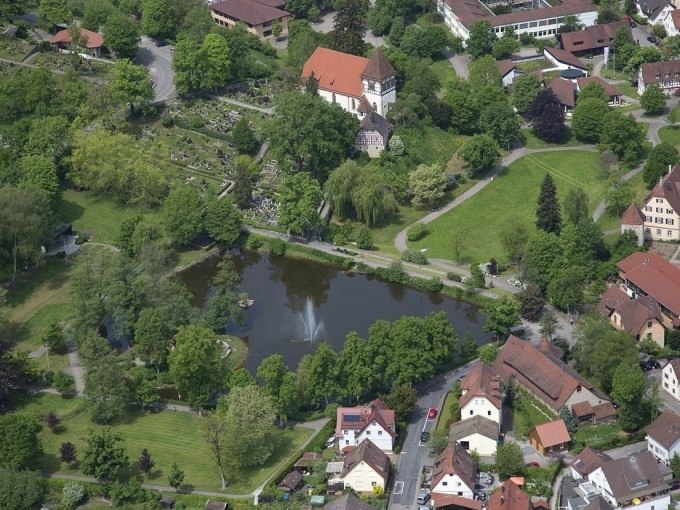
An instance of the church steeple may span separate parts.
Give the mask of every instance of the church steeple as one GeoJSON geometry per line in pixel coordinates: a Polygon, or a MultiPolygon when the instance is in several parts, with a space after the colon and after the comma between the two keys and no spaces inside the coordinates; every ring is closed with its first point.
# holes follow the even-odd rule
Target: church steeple
{"type": "Polygon", "coordinates": [[[387,59],[379,48],[376,48],[373,53],[361,76],[363,78],[381,82],[396,75],[396,71],[387,59]]]}

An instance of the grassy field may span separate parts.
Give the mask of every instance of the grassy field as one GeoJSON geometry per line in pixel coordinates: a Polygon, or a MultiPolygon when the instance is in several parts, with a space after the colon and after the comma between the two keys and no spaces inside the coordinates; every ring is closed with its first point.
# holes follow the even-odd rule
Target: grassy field
{"type": "Polygon", "coordinates": [[[591,211],[605,196],[607,176],[597,153],[576,151],[535,154],[521,158],[508,167],[477,195],[428,225],[429,234],[420,241],[408,245],[414,249],[425,249],[428,257],[451,259],[453,255],[451,245],[452,233],[459,228],[464,234],[465,242],[461,251],[462,258],[471,261],[488,261],[492,256],[499,260],[506,260],[500,241],[500,233],[505,227],[509,219],[514,216],[531,228],[534,224],[536,204],[541,181],[549,171],[557,185],[558,197],[564,197],[568,189],[581,186],[589,196],[591,211]]]}
{"type": "Polygon", "coordinates": [[[563,140],[559,143],[554,143],[546,142],[538,138],[534,133],[532,129],[522,129],[520,137],[524,146],[531,149],[551,147],[568,146],[575,146],[583,144],[573,136],[571,129],[567,127],[563,140]]]}
{"type": "Polygon", "coordinates": [[[590,426],[583,426],[579,427],[573,438],[574,445],[579,445],[589,446],[597,450],[604,449],[610,447],[611,441],[622,434],[621,427],[617,422],[610,424],[606,424],[590,426]]]}
{"type": "MultiPolygon", "coordinates": [[[[146,483],[167,485],[167,474],[172,463],[176,461],[185,474],[185,485],[204,490],[217,490],[220,486],[218,473],[208,450],[199,433],[200,417],[192,413],[169,411],[147,412],[130,409],[124,421],[112,426],[112,430],[124,438],[126,452],[133,463],[143,448],[147,448],[156,462],[155,470],[145,479],[146,483]]],[[[14,409],[43,416],[49,411],[55,411],[62,421],[63,429],[57,435],[45,427],[40,436],[45,454],[41,460],[41,467],[49,472],[79,474],[77,467],[70,469],[59,462],[57,455],[60,444],[66,441],[74,442],[81,459],[85,448],[85,440],[90,430],[97,429],[85,412],[80,409],[82,402],[81,398],[65,399],[55,395],[39,395],[17,405],[14,409]]],[[[247,472],[243,480],[234,481],[229,488],[229,492],[237,494],[250,492],[263,482],[304,443],[312,433],[312,429],[294,428],[281,430],[280,434],[282,445],[265,467],[247,472]]]]}
{"type": "MultiPolygon", "coordinates": [[[[639,203],[642,201],[649,191],[645,187],[642,181],[642,171],[628,181],[632,186],[635,191],[635,197],[634,202],[639,203]]],[[[611,230],[620,227],[620,218],[610,215],[605,212],[598,222],[603,231],[611,230]]]]}
{"type": "Polygon", "coordinates": [[[435,61],[430,67],[432,71],[437,77],[439,81],[442,88],[446,88],[447,84],[450,80],[456,76],[456,74],[450,61],[443,57],[440,59],[435,61]]]}
{"type": "Polygon", "coordinates": [[[517,68],[523,72],[528,73],[540,69],[546,69],[554,67],[547,59],[541,59],[539,60],[534,60],[521,63],[517,65],[517,68]]]}
{"type": "Polygon", "coordinates": [[[73,229],[79,232],[90,231],[92,235],[92,241],[103,243],[112,244],[119,232],[121,221],[137,214],[149,213],[149,210],[118,204],[111,200],[97,196],[93,193],[85,191],[76,191],[72,189],[63,189],[59,196],[57,207],[58,216],[64,222],[73,224],[73,229]]]}
{"type": "Polygon", "coordinates": [[[551,419],[538,409],[524,396],[520,396],[520,398],[516,399],[513,404],[513,430],[518,437],[526,438],[530,430],[537,425],[549,422],[551,419]]]}
{"type": "Polygon", "coordinates": [[[676,146],[680,145],[680,127],[665,126],[659,129],[659,137],[662,142],[666,142],[676,146]]]}
{"type": "Polygon", "coordinates": [[[447,394],[442,407],[439,415],[439,419],[435,430],[447,430],[447,422],[452,418],[459,412],[458,405],[458,400],[453,392],[449,391],[447,394]]]}

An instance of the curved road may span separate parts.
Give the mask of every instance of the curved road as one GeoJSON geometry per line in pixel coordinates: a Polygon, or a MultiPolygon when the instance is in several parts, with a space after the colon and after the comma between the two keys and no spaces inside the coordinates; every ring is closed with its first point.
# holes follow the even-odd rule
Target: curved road
{"type": "Polygon", "coordinates": [[[170,45],[157,47],[152,39],[143,35],[136,57],[137,64],[147,67],[154,83],[156,95],[155,102],[161,102],[173,99],[176,95],[174,81],[174,72],[172,68],[172,53],[175,48],[170,45]]]}

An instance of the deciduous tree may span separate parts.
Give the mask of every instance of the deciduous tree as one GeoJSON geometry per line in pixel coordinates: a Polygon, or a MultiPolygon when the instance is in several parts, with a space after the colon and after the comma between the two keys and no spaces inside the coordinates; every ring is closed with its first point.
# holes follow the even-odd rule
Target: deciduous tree
{"type": "Polygon", "coordinates": [[[559,322],[555,314],[551,309],[548,309],[543,312],[539,324],[539,332],[545,337],[552,341],[553,339],[553,335],[560,329],[559,322]]]}
{"type": "Polygon", "coordinates": [[[162,221],[168,233],[170,233],[174,244],[178,246],[182,246],[188,244],[196,235],[200,233],[203,227],[203,204],[196,188],[192,186],[183,185],[175,187],[166,198],[163,203],[161,214],[162,221]]]}
{"type": "Polygon", "coordinates": [[[119,58],[124,59],[133,59],[137,52],[140,39],[136,26],[129,16],[126,16],[115,9],[108,17],[103,27],[103,32],[107,47],[119,58]]]}
{"type": "Polygon", "coordinates": [[[164,367],[170,352],[171,342],[171,332],[163,320],[158,311],[152,308],[146,308],[140,313],[134,328],[135,351],[137,356],[148,365],[159,368],[164,367]]]}
{"type": "Polygon", "coordinates": [[[232,131],[232,139],[239,153],[251,155],[254,154],[258,146],[258,141],[253,130],[246,118],[241,118],[232,131]]]}
{"type": "Polygon", "coordinates": [[[576,225],[583,221],[588,219],[589,215],[588,207],[589,201],[588,197],[583,188],[579,187],[575,188],[570,188],[567,192],[564,199],[563,206],[564,214],[566,219],[573,224],[576,225]]]}
{"type": "Polygon", "coordinates": [[[148,475],[155,465],[155,463],[152,458],[148,450],[144,448],[141,453],[139,459],[138,457],[137,465],[140,471],[145,474],[148,475]]]}
{"type": "Polygon", "coordinates": [[[484,20],[473,22],[469,30],[469,37],[467,43],[467,51],[470,56],[474,60],[484,55],[492,54],[493,47],[497,40],[496,35],[489,21],[484,20]]]}
{"type": "Polygon", "coordinates": [[[321,226],[322,221],[317,211],[323,196],[318,182],[308,172],[301,172],[284,178],[279,189],[280,201],[279,225],[292,232],[304,235],[321,226]]]}
{"type": "Polygon", "coordinates": [[[125,379],[125,373],[118,364],[114,356],[107,355],[90,368],[85,377],[85,391],[87,406],[93,421],[100,424],[110,423],[124,415],[126,406],[130,398],[129,391],[125,379]]]}
{"type": "Polygon", "coordinates": [[[545,303],[545,298],[541,292],[541,289],[535,284],[531,283],[524,288],[521,292],[516,295],[520,305],[521,316],[530,321],[535,322],[539,320],[543,311],[545,303]]]}
{"type": "Polygon", "coordinates": [[[512,297],[502,296],[496,300],[486,309],[487,315],[487,320],[484,326],[484,331],[491,331],[501,336],[508,332],[511,327],[516,325],[521,322],[520,305],[518,301],[512,297]]]}
{"type": "Polygon", "coordinates": [[[605,117],[609,110],[608,105],[596,98],[590,98],[579,98],[573,113],[572,120],[572,130],[575,136],[580,140],[593,143],[599,141],[604,123],[605,117]]]}
{"type": "Polygon", "coordinates": [[[624,430],[629,431],[637,430],[644,422],[644,414],[641,410],[645,389],[645,378],[643,372],[634,364],[620,364],[614,372],[611,385],[612,389],[612,396],[620,405],[618,412],[618,416],[619,422],[624,430]]]}
{"type": "Polygon", "coordinates": [[[0,445],[0,468],[17,469],[25,469],[33,467],[42,452],[41,440],[37,437],[41,427],[37,420],[33,417],[23,413],[11,413],[0,416],[0,437],[4,438],[0,445]]]}
{"type": "Polygon", "coordinates": [[[494,167],[500,160],[500,154],[498,145],[494,139],[484,133],[479,135],[475,135],[468,139],[460,150],[460,155],[467,165],[470,176],[475,176],[494,167]]]}
{"type": "Polygon", "coordinates": [[[540,80],[533,74],[523,74],[516,78],[514,82],[513,99],[513,104],[520,115],[524,115],[529,107],[533,102],[538,94],[543,89],[540,80]]]}
{"type": "Polygon", "coordinates": [[[110,89],[113,95],[121,101],[129,104],[131,112],[134,113],[136,104],[143,104],[155,97],[155,93],[151,85],[151,79],[148,71],[145,67],[135,65],[129,60],[124,58],[116,62],[113,69],[113,79],[110,84],[110,89]]]}
{"type": "Polygon", "coordinates": [[[643,181],[648,189],[652,189],[667,172],[669,165],[674,166],[680,161],[680,157],[676,148],[671,144],[667,142],[663,142],[654,146],[649,152],[648,158],[643,170],[643,181]]]}
{"type": "Polygon", "coordinates": [[[64,442],[60,445],[59,452],[59,458],[61,462],[64,462],[70,465],[74,463],[77,459],[77,453],[76,448],[74,444],[70,442],[64,442]]]}
{"type": "Polygon", "coordinates": [[[414,207],[430,207],[434,205],[444,196],[444,192],[447,182],[443,169],[438,165],[427,165],[421,164],[409,174],[409,185],[413,192],[412,203],[414,207]]]}
{"type": "Polygon", "coordinates": [[[558,99],[551,88],[544,88],[536,97],[527,110],[526,117],[531,122],[533,130],[537,137],[547,142],[556,143],[563,140],[566,128],[564,124],[564,120],[565,116],[564,111],[558,99]]]}
{"type": "Polygon", "coordinates": [[[45,480],[39,472],[0,468],[0,508],[16,510],[32,510],[39,507],[45,495],[45,480]]]}
{"type": "Polygon", "coordinates": [[[129,467],[129,460],[122,444],[122,437],[118,434],[114,433],[108,428],[104,428],[97,431],[92,430],[86,440],[86,446],[81,463],[81,467],[84,474],[93,476],[100,480],[111,481],[118,479],[122,472],[129,467]]]}
{"type": "Polygon", "coordinates": [[[626,116],[615,110],[610,112],[605,116],[601,135],[599,140],[598,147],[601,150],[609,150],[622,159],[629,162],[637,161],[640,157],[644,150],[645,136],[642,127],[635,119],[632,115],[626,116]]]}
{"type": "Polygon", "coordinates": [[[512,475],[521,475],[525,472],[524,459],[520,446],[514,442],[509,441],[498,445],[495,455],[495,466],[501,478],[504,479],[512,475]]]}
{"type": "Polygon", "coordinates": [[[142,22],[141,23],[142,30],[148,35],[158,37],[170,37],[174,32],[177,25],[176,12],[176,2],[172,0],[142,0],[141,5],[142,22]]]}
{"type": "Polygon", "coordinates": [[[50,31],[59,24],[64,23],[69,23],[73,20],[73,15],[66,5],[66,0],[41,0],[38,9],[38,14],[40,22],[40,26],[50,31]]]}
{"type": "Polygon", "coordinates": [[[206,229],[211,236],[219,242],[227,246],[233,245],[241,234],[242,222],[241,214],[235,207],[230,197],[226,196],[220,198],[216,195],[211,195],[206,202],[204,220],[206,229]]]}
{"type": "Polygon", "coordinates": [[[654,84],[651,84],[645,88],[644,92],[640,98],[640,105],[648,115],[660,115],[665,110],[667,98],[659,86],[654,84]]]}
{"type": "Polygon", "coordinates": [[[177,492],[183,483],[185,476],[184,472],[178,466],[174,461],[170,468],[168,476],[168,482],[177,492]]]}

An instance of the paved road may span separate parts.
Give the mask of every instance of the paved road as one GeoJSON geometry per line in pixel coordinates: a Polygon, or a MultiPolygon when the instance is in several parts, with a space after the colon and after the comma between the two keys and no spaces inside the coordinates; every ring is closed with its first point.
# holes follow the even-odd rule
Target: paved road
{"type": "Polygon", "coordinates": [[[446,394],[452,386],[454,381],[468,373],[472,363],[438,376],[417,386],[419,398],[414,409],[412,418],[407,427],[407,436],[400,455],[398,465],[394,479],[395,485],[389,500],[389,510],[410,510],[415,507],[416,499],[420,486],[420,475],[422,466],[429,450],[426,446],[419,446],[420,434],[423,429],[427,414],[427,410],[431,407],[441,408],[446,394]]]}
{"type": "Polygon", "coordinates": [[[467,54],[459,55],[456,54],[451,50],[447,48],[443,53],[446,58],[448,58],[457,76],[464,78],[467,78],[469,74],[468,67],[471,59],[467,54]]]}
{"type": "Polygon", "coordinates": [[[155,86],[156,96],[155,101],[159,102],[173,99],[176,95],[174,81],[174,72],[172,69],[172,51],[175,49],[170,45],[159,47],[155,46],[154,42],[147,36],[143,36],[140,45],[136,58],[136,62],[147,67],[155,86]]]}

